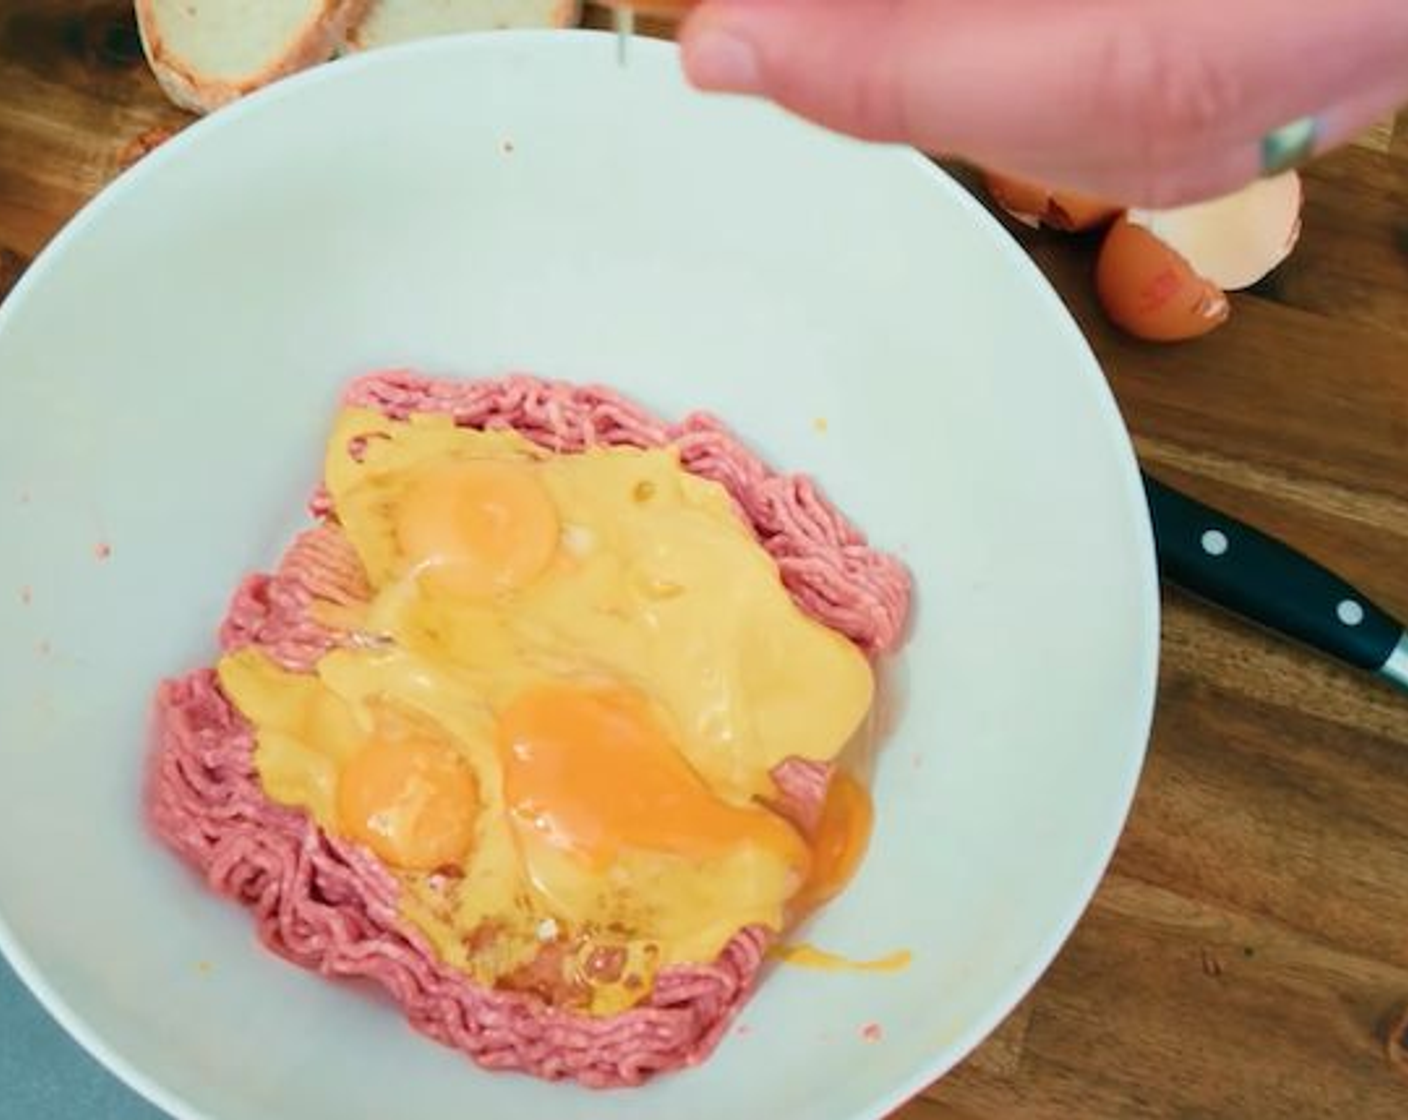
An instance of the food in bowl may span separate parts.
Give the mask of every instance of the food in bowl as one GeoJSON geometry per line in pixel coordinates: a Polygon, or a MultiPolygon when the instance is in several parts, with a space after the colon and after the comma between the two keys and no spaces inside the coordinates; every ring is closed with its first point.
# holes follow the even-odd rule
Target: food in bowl
{"type": "Polygon", "coordinates": [[[601,1087],[626,1086],[705,1059],[753,989],[768,949],[796,921],[840,892],[857,867],[870,831],[870,802],[853,760],[872,740],[876,659],[902,643],[910,583],[899,560],[877,550],[803,477],[775,473],[708,415],[668,425],[611,391],[521,377],[465,382],[399,371],[366,376],[348,387],[327,446],[323,484],[310,505],[317,523],[294,542],[275,572],[245,579],[221,628],[219,663],[161,685],[149,813],[159,837],[200,871],[213,889],[251,908],[266,946],[307,969],[380,983],[416,1028],[486,1066],[601,1087]]]}

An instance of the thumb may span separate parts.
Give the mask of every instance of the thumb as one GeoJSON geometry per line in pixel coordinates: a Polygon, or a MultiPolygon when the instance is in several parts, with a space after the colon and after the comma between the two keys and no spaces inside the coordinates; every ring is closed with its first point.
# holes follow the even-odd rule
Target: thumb
{"type": "Polygon", "coordinates": [[[1345,0],[1297,7],[1295,19],[1286,19],[1284,0],[1181,0],[1179,4],[1100,0],[702,0],[681,31],[685,72],[701,88],[761,95],[829,128],[871,140],[900,141],[1048,183],[1132,203],[1171,204],[1232,189],[1259,174],[1264,137],[1283,126],[1314,114],[1321,143],[1339,139],[1342,128],[1408,95],[1408,4],[1401,0],[1345,0]]]}
{"type": "MultiPolygon", "coordinates": [[[[1152,56],[1145,46],[1156,39],[1144,13],[1167,5],[1103,0],[703,0],[680,34],[684,65],[691,82],[705,89],[760,95],[826,127],[868,140],[910,143],[933,154],[954,155],[1061,186],[1084,187],[1085,163],[1107,164],[1150,154],[1143,130],[1153,124],[1161,148],[1175,150],[1195,131],[1208,143],[1210,110],[1171,129],[1149,119],[1152,106],[1180,102],[1181,96],[1150,98],[1150,90],[1166,86],[1169,60],[1189,77],[1172,76],[1175,86],[1204,79],[1195,37],[1184,33],[1152,56]]],[[[1220,88],[1193,91],[1196,104],[1221,108],[1220,88]]],[[[1223,5],[1227,0],[1184,0],[1193,6],[1223,5]]],[[[1283,0],[1240,0],[1244,3],[1279,3],[1283,0]]]]}
{"type": "MultiPolygon", "coordinates": [[[[829,128],[870,139],[890,141],[910,138],[902,86],[908,72],[896,50],[904,41],[904,14],[914,6],[902,0],[706,0],[685,24],[679,37],[687,76],[703,89],[764,96],[829,128]]],[[[943,44],[935,36],[935,20],[928,19],[913,28],[928,44],[910,42],[905,53],[935,62],[943,44]]],[[[929,1],[931,11],[944,5],[929,1]]]]}

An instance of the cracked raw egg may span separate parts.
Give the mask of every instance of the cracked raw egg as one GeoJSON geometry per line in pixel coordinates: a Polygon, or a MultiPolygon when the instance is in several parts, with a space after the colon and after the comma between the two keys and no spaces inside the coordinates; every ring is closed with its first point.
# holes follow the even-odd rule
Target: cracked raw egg
{"type": "Polygon", "coordinates": [[[445,961],[486,985],[536,991],[555,1003],[606,1015],[638,1001],[661,967],[711,960],[740,929],[757,923],[774,929],[837,892],[855,870],[869,833],[870,807],[863,785],[836,780],[812,834],[781,813],[773,772],[787,760],[833,761],[865,730],[875,687],[869,661],[850,641],[801,612],[723,488],[685,472],[671,449],[597,448],[557,455],[512,432],[460,429],[447,417],[413,416],[403,422],[348,409],[330,439],[324,472],[336,523],[362,563],[372,593],[365,603],[329,616],[349,637],[307,674],[288,671],[253,649],[229,654],[218,667],[223,690],[255,729],[258,776],[271,799],[308,810],[328,833],[368,849],[399,880],[401,912],[445,961]]]}

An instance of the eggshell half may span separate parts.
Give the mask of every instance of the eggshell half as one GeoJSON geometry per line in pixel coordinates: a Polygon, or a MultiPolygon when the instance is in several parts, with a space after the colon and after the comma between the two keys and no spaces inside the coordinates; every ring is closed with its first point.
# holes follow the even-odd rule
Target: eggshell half
{"type": "Polygon", "coordinates": [[[1121,208],[1079,193],[1048,188],[1033,182],[989,171],[984,174],[986,188],[994,201],[1015,219],[1033,228],[1043,225],[1056,229],[1071,232],[1092,229],[1109,222],[1119,214],[1121,208]]]}
{"type": "Polygon", "coordinates": [[[1097,295],[1111,321],[1137,337],[1157,341],[1179,341],[1204,335],[1227,320],[1231,304],[1220,287],[1200,276],[1187,260],[1144,227],[1122,216],[1109,230],[1097,261],[1095,280],[1097,295]]]}
{"type": "Polygon", "coordinates": [[[1096,268],[1097,295],[1112,321],[1137,337],[1162,341],[1184,340],[1205,334],[1229,318],[1230,305],[1225,292],[1244,289],[1260,281],[1287,258],[1297,242],[1301,228],[1302,188],[1298,174],[1291,172],[1255,183],[1233,194],[1202,203],[1164,211],[1130,210],[1112,226],[1101,249],[1096,268]]]}
{"type": "Polygon", "coordinates": [[[1132,210],[1128,213],[1129,222],[1143,227],[1190,262],[1202,276],[1226,291],[1238,291],[1259,282],[1290,255],[1300,235],[1303,192],[1300,177],[1294,170],[1275,177],[1259,180],[1238,192],[1209,201],[1164,211],[1132,210]]]}

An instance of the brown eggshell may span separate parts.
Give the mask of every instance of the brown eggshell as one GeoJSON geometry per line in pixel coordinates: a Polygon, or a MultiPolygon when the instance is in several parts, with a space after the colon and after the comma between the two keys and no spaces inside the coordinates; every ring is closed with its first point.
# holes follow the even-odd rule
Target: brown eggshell
{"type": "Polygon", "coordinates": [[[1114,219],[1120,212],[1120,208],[1076,192],[1049,189],[1039,184],[994,172],[984,172],[986,188],[996,203],[1016,219],[1034,227],[1039,224],[1063,231],[1074,232],[1096,228],[1114,219]]]}
{"type": "Polygon", "coordinates": [[[1225,321],[1231,312],[1228,298],[1220,288],[1200,276],[1183,257],[1146,229],[1122,217],[1109,229],[1097,260],[1095,280],[1097,296],[1112,322],[1139,338],[1157,341],[1180,341],[1205,335],[1225,321]]]}
{"type": "Polygon", "coordinates": [[[1274,177],[1259,179],[1234,192],[1199,203],[1163,211],[1129,210],[1126,216],[1131,223],[1143,227],[1189,262],[1198,274],[1225,291],[1240,291],[1259,282],[1290,255],[1300,235],[1303,188],[1297,172],[1291,171],[1274,177]]]}
{"type": "Polygon", "coordinates": [[[681,18],[700,1],[698,0],[602,0],[603,5],[608,8],[617,9],[629,8],[641,15],[670,18],[681,18]]]}

